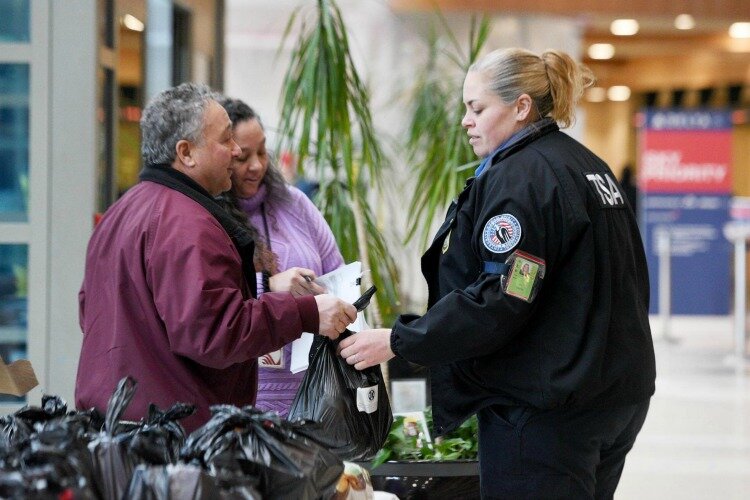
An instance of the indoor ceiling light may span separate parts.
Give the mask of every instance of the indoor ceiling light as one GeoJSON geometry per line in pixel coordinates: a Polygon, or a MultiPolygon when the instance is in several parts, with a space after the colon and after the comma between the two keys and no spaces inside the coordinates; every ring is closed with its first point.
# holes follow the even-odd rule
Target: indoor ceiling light
{"type": "Polygon", "coordinates": [[[610,26],[610,30],[612,34],[622,36],[627,36],[634,35],[638,32],[639,28],[638,22],[634,19],[618,19],[613,21],[610,26]]]}
{"type": "Polygon", "coordinates": [[[588,54],[590,58],[597,60],[605,60],[610,59],[614,56],[615,50],[614,46],[612,44],[604,43],[596,43],[589,46],[588,50],[588,54]]]}
{"type": "Polygon", "coordinates": [[[601,87],[591,87],[586,90],[585,97],[587,101],[595,103],[604,102],[607,97],[607,92],[605,88],[601,87]]]}
{"type": "Polygon", "coordinates": [[[681,14],[675,17],[674,24],[675,28],[679,30],[689,30],[695,28],[695,21],[692,15],[688,14],[681,14]]]}
{"type": "Polygon", "coordinates": [[[750,22],[736,22],[731,25],[729,29],[729,33],[730,37],[735,38],[750,38],[750,22]]]}
{"type": "Polygon", "coordinates": [[[619,85],[621,86],[614,86],[610,87],[607,91],[607,96],[609,100],[614,101],[626,101],[630,98],[631,92],[630,87],[619,85]]]}
{"type": "Polygon", "coordinates": [[[144,23],[134,16],[130,14],[125,14],[122,18],[122,23],[124,27],[130,30],[140,32],[144,31],[145,26],[144,23]]]}

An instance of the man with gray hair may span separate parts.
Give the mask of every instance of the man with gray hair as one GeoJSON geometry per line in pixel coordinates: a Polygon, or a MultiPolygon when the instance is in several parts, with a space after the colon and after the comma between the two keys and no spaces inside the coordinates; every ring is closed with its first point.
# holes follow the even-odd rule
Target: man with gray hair
{"type": "Polygon", "coordinates": [[[306,331],[336,338],[357,315],[353,306],[329,295],[294,297],[288,293],[266,293],[255,300],[254,243],[245,229],[234,221],[213,199],[230,188],[231,164],[240,151],[232,136],[231,122],[214,92],[204,85],[184,84],[158,94],[147,106],[141,118],[143,170],[139,182],[107,211],[89,241],[84,280],[79,296],[80,325],[84,334],[76,384],[76,407],[104,410],[118,381],[129,374],[140,384],[123,418],[136,420],[145,416],[150,402],[164,409],[179,401],[197,405],[197,412],[182,422],[190,432],[210,418],[209,406],[216,404],[253,405],[257,386],[257,357],[291,342],[306,331]]]}

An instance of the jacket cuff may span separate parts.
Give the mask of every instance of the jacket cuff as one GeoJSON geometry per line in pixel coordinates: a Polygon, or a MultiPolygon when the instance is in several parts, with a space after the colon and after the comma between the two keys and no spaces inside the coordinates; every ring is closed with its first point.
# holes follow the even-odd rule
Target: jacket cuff
{"type": "Polygon", "coordinates": [[[303,332],[318,334],[319,332],[319,316],[317,304],[314,296],[310,295],[295,298],[299,309],[302,323],[302,328],[303,332]]]}
{"type": "Polygon", "coordinates": [[[419,316],[415,314],[401,314],[396,320],[391,330],[390,341],[390,347],[392,352],[398,357],[402,359],[406,359],[400,352],[403,347],[403,341],[397,333],[401,327],[419,318],[419,316]]]}
{"type": "Polygon", "coordinates": [[[396,334],[397,325],[394,325],[391,331],[390,340],[390,348],[393,353],[398,357],[403,359],[401,355],[399,354],[398,349],[400,344],[400,340],[396,334]]]}

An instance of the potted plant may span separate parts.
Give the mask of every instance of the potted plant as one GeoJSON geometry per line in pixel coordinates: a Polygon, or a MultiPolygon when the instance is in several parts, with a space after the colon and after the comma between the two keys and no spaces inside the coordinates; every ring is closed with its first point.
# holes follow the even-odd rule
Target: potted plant
{"type": "Polygon", "coordinates": [[[468,53],[464,50],[451,30],[445,17],[437,10],[436,15],[442,26],[444,35],[440,36],[434,27],[430,32],[427,40],[429,57],[411,92],[412,110],[405,147],[410,163],[415,171],[417,182],[409,209],[410,217],[406,240],[419,235],[422,245],[426,244],[435,214],[442,214],[449,203],[461,190],[467,178],[473,173],[473,169],[478,163],[461,124],[461,119],[465,111],[460,89],[468,68],[475,62],[490,33],[490,21],[485,15],[479,20],[472,18],[468,43],[468,53]]]}
{"type": "Polygon", "coordinates": [[[478,425],[476,416],[472,416],[454,431],[444,436],[433,439],[429,438],[429,431],[432,427],[432,416],[429,408],[424,412],[416,412],[404,415],[396,415],[388,437],[383,447],[370,464],[365,464],[370,471],[374,489],[391,492],[401,497],[438,498],[480,498],[477,455],[478,449],[478,425]],[[416,428],[425,430],[414,431],[411,425],[416,420],[416,428]]]}
{"type": "Polygon", "coordinates": [[[320,183],[320,190],[315,200],[331,228],[346,261],[359,260],[370,273],[363,276],[365,285],[376,284],[382,303],[373,297],[368,311],[370,323],[376,327],[383,325],[382,315],[392,316],[397,302],[397,275],[395,266],[376,223],[371,202],[377,202],[377,192],[384,170],[383,153],[375,132],[370,111],[369,94],[355,67],[350,53],[348,37],[339,8],[334,0],[317,0],[314,7],[300,9],[293,14],[287,26],[285,38],[294,30],[299,33],[283,83],[281,116],[282,150],[294,151],[300,165],[312,169],[320,183]]]}

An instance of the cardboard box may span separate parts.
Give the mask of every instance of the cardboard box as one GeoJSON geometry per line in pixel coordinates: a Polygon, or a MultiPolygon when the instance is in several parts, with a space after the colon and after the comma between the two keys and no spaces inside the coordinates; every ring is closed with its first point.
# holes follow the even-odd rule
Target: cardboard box
{"type": "Polygon", "coordinates": [[[0,357],[0,393],[18,396],[23,396],[39,384],[32,366],[28,360],[18,360],[8,365],[0,357]]]}

